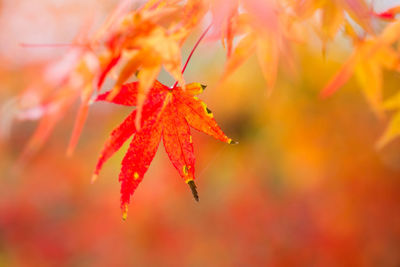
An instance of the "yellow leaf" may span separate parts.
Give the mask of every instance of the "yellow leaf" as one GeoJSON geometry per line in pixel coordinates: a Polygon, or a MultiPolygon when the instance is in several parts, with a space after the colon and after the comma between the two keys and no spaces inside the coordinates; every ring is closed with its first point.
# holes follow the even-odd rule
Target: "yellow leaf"
{"type": "Polygon", "coordinates": [[[367,100],[371,106],[373,110],[379,117],[383,117],[382,102],[382,82],[383,84],[382,70],[380,64],[374,60],[371,60],[371,58],[362,58],[358,64],[357,64],[355,73],[362,90],[367,100]]]}
{"type": "Polygon", "coordinates": [[[389,110],[400,109],[400,90],[398,93],[388,99],[383,103],[383,107],[387,110],[389,110]]]}
{"type": "Polygon", "coordinates": [[[382,45],[390,45],[394,43],[395,41],[399,40],[400,36],[400,21],[396,21],[396,22],[391,23],[386,27],[378,39],[382,45]]]}
{"type": "Polygon", "coordinates": [[[134,53],[134,54],[131,58],[126,64],[121,71],[116,82],[113,90],[117,93],[119,92],[121,86],[136,72],[146,58],[148,54],[148,51],[144,50],[143,50],[137,53],[134,53]]]}
{"type": "Polygon", "coordinates": [[[400,136],[400,112],[397,112],[391,119],[391,120],[387,128],[384,133],[379,140],[377,144],[377,148],[380,149],[382,148],[390,142],[392,141],[399,136],[400,136]]]}
{"type": "Polygon", "coordinates": [[[267,83],[267,94],[270,95],[275,85],[278,68],[279,54],[279,50],[277,45],[276,40],[274,40],[270,37],[263,38],[259,38],[257,42],[257,54],[259,63],[263,73],[265,79],[267,83]]]}
{"type": "MultiPolygon", "coordinates": [[[[177,80],[181,87],[184,88],[185,84],[181,70],[181,56],[179,44],[175,41],[173,37],[167,35],[164,29],[157,27],[150,34],[143,37],[137,40],[137,44],[147,49],[152,51],[153,54],[157,54],[161,60],[160,64],[162,63],[167,72],[169,72],[175,80],[177,80]]],[[[148,60],[148,64],[153,65],[152,59],[148,60]]],[[[146,63],[142,64],[145,66],[146,63]]]]}
{"type": "Polygon", "coordinates": [[[392,47],[388,46],[382,46],[376,53],[375,57],[379,62],[379,64],[381,64],[386,68],[390,70],[398,70],[400,64],[399,56],[398,54],[392,47]]]}
{"type": "Polygon", "coordinates": [[[344,21],[344,17],[343,10],[339,8],[339,6],[335,3],[330,2],[325,4],[327,5],[323,8],[322,13],[322,23],[323,41],[325,42],[330,39],[333,39],[342,25],[344,21]]]}

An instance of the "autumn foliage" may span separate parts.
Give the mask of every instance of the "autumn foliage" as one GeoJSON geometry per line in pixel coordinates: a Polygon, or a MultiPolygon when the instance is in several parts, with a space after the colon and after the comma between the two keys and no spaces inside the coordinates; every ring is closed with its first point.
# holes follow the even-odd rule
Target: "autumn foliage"
{"type": "MultiPolygon", "coordinates": [[[[64,70],[50,80],[45,77],[36,81],[19,96],[20,108],[17,116],[21,119],[39,119],[38,128],[27,145],[20,162],[26,162],[46,141],[56,125],[78,100],[80,105],[68,148],[68,154],[72,154],[77,144],[86,120],[90,105],[100,105],[99,101],[135,107],[134,111],[112,132],[103,149],[94,172],[94,178],[98,176],[103,165],[129,138],[133,138],[123,160],[119,180],[121,184],[121,207],[126,218],[127,206],[134,191],[143,178],[157,150],[161,138],[169,158],[179,174],[190,187],[196,199],[198,199],[195,183],[195,160],[190,126],[226,143],[234,143],[218,126],[206,104],[196,97],[205,89],[198,81],[188,84],[183,75],[189,61],[182,65],[182,47],[188,38],[201,35],[202,42],[213,43],[221,42],[226,52],[226,62],[218,82],[211,90],[217,90],[227,82],[248,58],[255,55],[265,81],[265,93],[270,96],[276,86],[279,68],[293,75],[297,72],[296,45],[312,45],[310,39],[318,39],[322,58],[336,38],[345,38],[351,45],[351,55],[321,90],[322,98],[331,97],[354,76],[372,111],[381,119],[390,114],[391,118],[386,130],[377,142],[377,147],[382,148],[400,135],[400,91],[386,95],[384,88],[384,71],[399,72],[399,60],[400,22],[395,18],[400,11],[397,7],[378,13],[365,0],[307,0],[303,1],[287,0],[282,1],[266,0],[150,0],[129,10],[129,1],[122,1],[99,29],[89,35],[84,28],[71,45],[63,59],[49,65],[47,69],[58,68],[64,70]],[[170,87],[160,83],[157,79],[162,68],[177,82],[170,87]],[[35,94],[35,101],[31,102],[25,100],[35,94]]],[[[249,89],[249,94],[263,94],[249,89]]]]}
{"type": "MultiPolygon", "coordinates": [[[[135,120],[138,114],[136,110],[131,113],[120,126],[113,131],[102,152],[95,171],[96,178],[103,164],[129,137],[134,136],[129,148],[122,162],[122,167],[119,179],[121,183],[121,206],[126,217],[128,205],[131,196],[143,178],[157,150],[161,137],[168,156],[180,175],[191,188],[195,199],[200,200],[194,183],[195,173],[195,158],[193,148],[193,140],[190,131],[190,126],[228,144],[235,143],[223,133],[213,118],[212,112],[207,108],[206,104],[194,96],[202,92],[204,86],[198,83],[186,85],[186,91],[179,87],[170,88],[155,81],[143,106],[140,127],[136,131],[135,120]]],[[[139,87],[138,82],[124,84],[110,102],[121,105],[136,106],[139,87]]],[[[98,96],[97,101],[109,99],[110,92],[98,96]]]]}
{"type": "Polygon", "coordinates": [[[394,0],[127,0],[0,0],[0,77],[0,266],[340,266],[400,266],[400,156],[400,116],[399,65],[400,9],[394,0]]]}

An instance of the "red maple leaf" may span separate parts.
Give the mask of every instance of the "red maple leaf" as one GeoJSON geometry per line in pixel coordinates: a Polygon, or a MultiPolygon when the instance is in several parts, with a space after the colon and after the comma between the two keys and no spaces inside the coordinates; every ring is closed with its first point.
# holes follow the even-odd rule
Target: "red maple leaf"
{"type": "MultiPolygon", "coordinates": [[[[212,112],[207,108],[206,104],[195,96],[203,91],[205,87],[197,83],[188,84],[185,91],[178,87],[170,88],[155,80],[143,106],[140,128],[137,132],[135,125],[136,110],[131,113],[118,127],[113,130],[103,149],[94,173],[94,179],[98,176],[103,164],[118,150],[129,137],[133,136],[129,149],[123,159],[119,180],[121,184],[121,206],[124,219],[127,215],[127,209],[131,196],[143,178],[156,152],[162,136],[165,149],[172,163],[186,183],[190,186],[195,200],[198,201],[198,195],[194,181],[195,159],[190,126],[217,139],[230,144],[234,144],[233,140],[226,136],[214,120],[212,112]]],[[[138,82],[133,82],[122,86],[118,94],[111,101],[107,98],[110,92],[100,95],[96,101],[105,101],[128,106],[135,106],[137,102],[138,88],[138,82]]]]}

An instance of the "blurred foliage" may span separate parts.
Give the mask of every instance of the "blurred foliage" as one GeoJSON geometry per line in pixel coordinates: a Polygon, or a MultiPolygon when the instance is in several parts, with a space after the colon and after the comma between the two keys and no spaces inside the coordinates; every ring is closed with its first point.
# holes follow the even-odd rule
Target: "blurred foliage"
{"type": "MultiPolygon", "coordinates": [[[[336,40],[323,58],[319,47],[294,44],[296,72],[292,73],[284,65],[279,68],[274,91],[267,97],[264,73],[259,69],[257,56],[252,56],[223,83],[219,84],[225,51],[217,45],[206,43],[197,51],[185,77],[188,82],[198,81],[209,85],[201,97],[208,104],[225,133],[241,143],[236,146],[227,146],[199,133],[194,132],[197,180],[201,201],[196,204],[162,148],[157,154],[141,186],[134,195],[128,220],[123,222],[120,217],[118,172],[127,144],[104,167],[103,173],[94,185],[89,182],[100,150],[110,131],[127,115],[130,108],[92,104],[77,150],[72,157],[66,157],[65,152],[78,105],[73,103],[46,143],[32,159],[23,166],[17,162],[37,124],[31,121],[14,122],[3,119],[18,113],[11,98],[25,91],[42,72],[43,62],[14,62],[2,51],[0,74],[2,113],[0,148],[0,266],[263,266],[398,266],[400,262],[400,193],[400,142],[398,138],[379,150],[374,147],[388,119],[379,119],[359,90],[357,77],[350,78],[341,91],[326,99],[319,99],[320,91],[335,71],[345,62],[348,52],[343,40],[336,40]]],[[[384,70],[385,95],[393,95],[398,89],[399,73],[384,70]]],[[[15,51],[28,57],[32,50],[15,46],[15,51]]],[[[106,13],[111,1],[104,1],[98,8],[106,13]]],[[[162,73],[160,80],[165,82],[169,78],[162,73]]],[[[188,55],[190,43],[181,54],[188,55]]],[[[56,48],[39,48],[48,51],[56,48]]],[[[39,27],[30,30],[40,32],[39,27]]],[[[28,31],[24,27],[19,34],[28,31]]]]}

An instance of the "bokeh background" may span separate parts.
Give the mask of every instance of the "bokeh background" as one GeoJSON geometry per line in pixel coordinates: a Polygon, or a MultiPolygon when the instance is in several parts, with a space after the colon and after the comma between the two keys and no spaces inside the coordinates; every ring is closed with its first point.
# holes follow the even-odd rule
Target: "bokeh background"
{"type": "MultiPolygon", "coordinates": [[[[194,201],[188,188],[173,167],[161,145],[148,173],[132,199],[127,222],[120,219],[118,175],[122,158],[127,148],[126,144],[106,165],[97,182],[92,185],[90,179],[100,151],[110,131],[130,112],[129,108],[97,103],[91,107],[89,117],[76,151],[71,158],[65,154],[77,109],[73,109],[59,125],[47,143],[27,165],[19,166],[17,160],[36,126],[36,121],[13,121],[13,98],[27,88],[40,74],[44,64],[63,55],[68,48],[23,48],[19,43],[69,43],[88,19],[95,25],[102,22],[118,2],[110,0],[35,0],[1,0],[0,5],[0,86],[1,123],[0,152],[0,266],[394,266],[400,266],[400,139],[377,151],[375,144],[385,127],[388,119],[379,120],[374,116],[353,79],[332,97],[326,100],[319,99],[318,93],[348,55],[348,44],[339,39],[329,46],[326,57],[322,57],[320,44],[314,42],[296,45],[296,70],[289,70],[282,63],[276,88],[271,97],[266,97],[265,83],[255,58],[251,58],[220,88],[215,87],[224,65],[224,52],[220,44],[204,42],[194,56],[184,76],[188,82],[198,81],[209,86],[200,97],[208,103],[222,129],[241,144],[228,146],[197,132],[193,132],[197,160],[196,169],[200,203],[194,201]]],[[[385,73],[385,89],[390,93],[400,82],[399,74],[385,73]]],[[[182,54],[186,57],[197,36],[186,43],[182,54]]],[[[393,1],[375,1],[378,9],[393,5],[393,1]]],[[[164,73],[160,78],[162,82],[173,83],[164,73]]]]}

